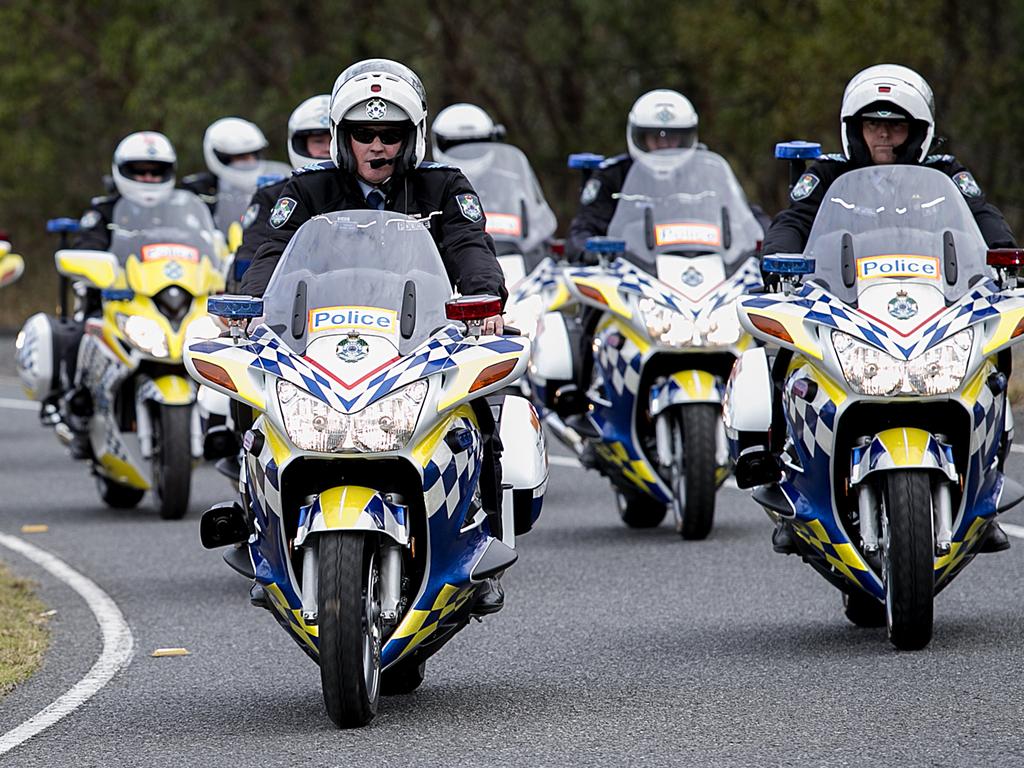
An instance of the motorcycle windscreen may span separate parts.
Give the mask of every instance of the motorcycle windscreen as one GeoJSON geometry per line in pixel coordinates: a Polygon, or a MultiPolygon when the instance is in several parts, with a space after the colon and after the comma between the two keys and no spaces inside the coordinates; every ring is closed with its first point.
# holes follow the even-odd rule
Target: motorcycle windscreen
{"type": "Polygon", "coordinates": [[[553,236],[557,228],[557,220],[545,199],[538,181],[525,154],[517,148],[507,144],[491,142],[472,142],[455,146],[446,151],[445,156],[465,174],[480,198],[486,217],[486,230],[496,242],[512,244],[519,253],[526,253],[536,248],[553,236]]]}
{"type": "Polygon", "coordinates": [[[400,354],[407,355],[447,322],[444,304],[453,296],[446,270],[425,222],[391,211],[350,210],[314,217],[297,230],[280,260],[264,294],[265,321],[295,352],[302,354],[314,336],[325,333],[387,336],[397,347],[400,354]]]}
{"type": "MultiPolygon", "coordinates": [[[[809,277],[848,304],[856,304],[880,286],[891,286],[895,282],[941,296],[946,305],[959,300],[979,276],[993,276],[986,262],[986,243],[963,196],[950,177],[940,171],[920,166],[892,165],[859,169],[840,176],[826,192],[805,247],[805,255],[815,260],[815,270],[809,277]]],[[[896,315],[910,311],[896,299],[896,315]]]]}
{"type": "Polygon", "coordinates": [[[755,252],[763,232],[752,212],[740,186],[727,162],[714,152],[699,149],[663,150],[650,153],[651,157],[633,163],[618,194],[615,212],[608,228],[608,236],[625,240],[628,259],[653,274],[658,254],[673,254],[683,256],[720,255],[729,274],[755,252]]]}
{"type": "MultiPolygon", "coordinates": [[[[240,225],[257,188],[256,184],[244,187],[238,187],[221,178],[218,184],[217,200],[213,216],[216,227],[227,237],[231,225],[236,223],[240,225]]],[[[292,171],[291,166],[275,161],[261,161],[258,173],[253,175],[254,183],[263,180],[290,178],[292,171]]]]}

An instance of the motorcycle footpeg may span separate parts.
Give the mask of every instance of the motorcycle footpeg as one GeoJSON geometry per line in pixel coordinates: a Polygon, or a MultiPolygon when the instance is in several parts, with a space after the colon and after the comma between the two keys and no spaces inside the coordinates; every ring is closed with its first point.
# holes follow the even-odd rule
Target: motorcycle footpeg
{"type": "Polygon", "coordinates": [[[249,536],[249,529],[241,506],[236,502],[224,502],[214,506],[202,514],[200,525],[200,537],[203,546],[208,549],[218,548],[223,546],[245,542],[249,536]]]}
{"type": "Polygon", "coordinates": [[[781,467],[778,460],[767,448],[758,446],[744,450],[736,460],[734,473],[736,484],[740,489],[744,489],[776,483],[781,475],[781,467]]]}

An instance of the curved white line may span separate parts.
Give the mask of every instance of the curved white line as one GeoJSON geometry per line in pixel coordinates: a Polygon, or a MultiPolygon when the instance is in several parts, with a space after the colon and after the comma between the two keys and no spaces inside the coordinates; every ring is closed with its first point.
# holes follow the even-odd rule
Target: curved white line
{"type": "Polygon", "coordinates": [[[135,639],[117,604],[91,580],[79,573],[55,556],[16,537],[0,534],[0,545],[20,554],[32,561],[69,586],[83,598],[95,616],[102,635],[102,650],[99,657],[87,674],[63,695],[31,718],[0,737],[0,755],[8,752],[57,722],[83,704],[104,686],[131,660],[135,639]]]}
{"type": "Polygon", "coordinates": [[[15,399],[13,398],[0,397],[0,407],[18,410],[30,410],[39,411],[39,404],[33,401],[15,399]]]}

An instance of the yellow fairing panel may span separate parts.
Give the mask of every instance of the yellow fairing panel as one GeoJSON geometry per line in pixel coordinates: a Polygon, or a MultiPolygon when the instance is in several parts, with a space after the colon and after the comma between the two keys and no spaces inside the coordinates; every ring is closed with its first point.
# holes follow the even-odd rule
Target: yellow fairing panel
{"type": "Polygon", "coordinates": [[[147,491],[150,487],[149,481],[145,478],[129,463],[108,453],[99,457],[99,461],[107,477],[121,484],[147,491]]]}
{"type": "Polygon", "coordinates": [[[710,372],[699,370],[686,370],[673,373],[670,378],[685,392],[689,400],[700,401],[718,400],[715,377],[710,372]]]}
{"type": "Polygon", "coordinates": [[[926,431],[914,428],[894,428],[877,433],[876,439],[883,444],[895,467],[918,467],[926,463],[925,458],[927,448],[931,435],[926,431]]]}
{"type": "Polygon", "coordinates": [[[588,305],[600,306],[599,302],[582,292],[580,288],[589,288],[599,293],[604,298],[604,303],[610,311],[627,319],[632,319],[632,312],[620,297],[618,289],[619,281],[608,277],[587,278],[583,277],[573,277],[571,280],[577,292],[588,305]]]}
{"type": "Polygon", "coordinates": [[[412,449],[412,454],[414,459],[420,467],[425,467],[434,455],[440,442],[450,429],[453,422],[460,417],[468,420],[477,427],[476,417],[471,407],[467,404],[463,404],[444,416],[412,449]]]}
{"type": "Polygon", "coordinates": [[[201,257],[197,262],[167,259],[143,262],[131,255],[126,263],[127,283],[133,290],[147,296],[154,296],[169,285],[178,285],[195,296],[199,296],[224,290],[224,281],[220,274],[213,268],[209,258],[201,257]]]}
{"type": "Polygon", "coordinates": [[[400,658],[404,657],[435,632],[441,621],[463,606],[472,594],[474,587],[468,587],[461,590],[450,584],[445,584],[440,591],[430,611],[413,609],[408,612],[388,641],[410,637],[411,639],[402,651],[400,658]]]}
{"type": "Polygon", "coordinates": [[[332,530],[341,529],[351,529],[355,527],[357,521],[372,499],[377,495],[377,491],[369,488],[357,486],[344,486],[328,489],[320,494],[319,500],[325,527],[332,530]]]}
{"type": "Polygon", "coordinates": [[[166,375],[153,380],[154,386],[159,390],[164,404],[171,405],[190,405],[195,399],[194,388],[189,380],[181,376],[173,375],[166,375]]]}
{"type": "Polygon", "coordinates": [[[91,251],[60,250],[55,255],[56,270],[61,274],[66,276],[84,280],[97,288],[102,289],[114,287],[118,280],[121,270],[116,265],[116,258],[104,252],[91,251]]]}
{"type": "Polygon", "coordinates": [[[0,256],[0,286],[11,284],[19,278],[24,270],[24,261],[20,255],[8,253],[4,255],[0,256]]]}

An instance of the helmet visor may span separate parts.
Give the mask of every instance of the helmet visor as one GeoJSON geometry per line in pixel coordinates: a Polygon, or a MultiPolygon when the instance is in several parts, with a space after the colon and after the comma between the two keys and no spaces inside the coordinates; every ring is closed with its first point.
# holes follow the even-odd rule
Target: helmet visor
{"type": "Polygon", "coordinates": [[[293,151],[304,157],[323,159],[330,159],[330,131],[325,129],[310,130],[296,131],[292,137],[291,144],[293,151]]]}
{"type": "Polygon", "coordinates": [[[647,152],[675,149],[685,149],[694,147],[697,139],[697,127],[676,128],[632,126],[631,135],[633,143],[640,151],[647,152]]]}
{"type": "Polygon", "coordinates": [[[146,183],[163,183],[174,179],[175,168],[173,163],[148,160],[135,160],[121,163],[118,167],[120,173],[125,179],[146,183]]]}
{"type": "Polygon", "coordinates": [[[217,158],[223,165],[241,169],[251,169],[257,167],[262,157],[262,152],[260,151],[238,154],[230,154],[219,151],[215,149],[214,152],[217,158]]]}

